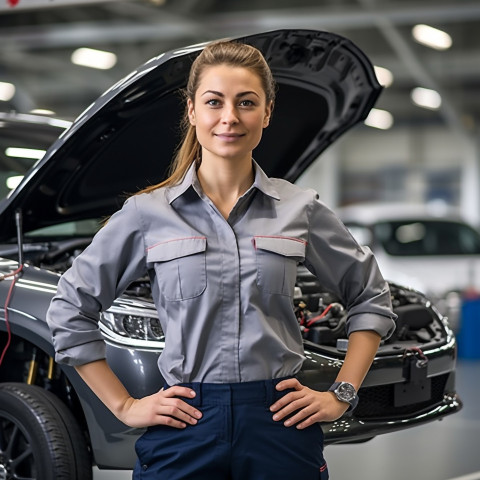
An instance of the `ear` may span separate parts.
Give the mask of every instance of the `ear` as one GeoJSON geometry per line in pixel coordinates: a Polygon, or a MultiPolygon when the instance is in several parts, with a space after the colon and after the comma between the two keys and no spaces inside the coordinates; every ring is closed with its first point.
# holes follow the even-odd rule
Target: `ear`
{"type": "Polygon", "coordinates": [[[264,119],[263,124],[263,128],[265,128],[269,125],[270,121],[270,119],[273,109],[273,101],[270,101],[268,105],[266,106],[265,111],[264,119]]]}
{"type": "Polygon", "coordinates": [[[195,112],[193,103],[189,97],[187,100],[187,107],[188,117],[191,125],[194,126],[195,126],[195,112]]]}

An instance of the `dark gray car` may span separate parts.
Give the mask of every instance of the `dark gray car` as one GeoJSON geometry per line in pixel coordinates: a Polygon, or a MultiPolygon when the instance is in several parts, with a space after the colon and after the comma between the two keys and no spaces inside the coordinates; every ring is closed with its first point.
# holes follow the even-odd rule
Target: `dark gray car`
{"type": "MultiPolygon", "coordinates": [[[[161,54],[127,76],[98,99],[70,126],[7,114],[0,116],[0,182],[21,183],[10,191],[4,188],[0,205],[0,352],[3,358],[0,367],[0,478],[73,479],[89,480],[92,464],[111,469],[132,469],[135,460],[134,443],[142,431],[124,426],[104,407],[71,367],[57,365],[45,315],[59,278],[89,242],[105,218],[120,207],[127,195],[163,179],[179,136],[177,126],[183,106],[179,89],[184,87],[190,64],[203,46],[196,46],[161,54]],[[8,146],[42,149],[51,146],[40,161],[3,154],[8,146]],[[15,275],[19,262],[24,267],[15,275]]],[[[279,87],[274,118],[254,156],[268,175],[294,181],[334,140],[366,117],[381,91],[368,58],[350,41],[331,33],[299,30],[285,30],[258,34],[240,40],[261,48],[269,62],[279,87]]],[[[391,284],[392,300],[398,317],[396,334],[382,345],[359,394],[360,402],[353,415],[323,426],[327,443],[355,442],[441,418],[462,408],[455,390],[456,341],[446,321],[422,294],[391,284]]],[[[106,340],[108,362],[133,396],[140,397],[157,391],[163,385],[156,363],[164,345],[164,338],[152,300],[148,278],[139,278],[103,315],[99,326],[106,340]]],[[[343,360],[347,341],[345,330],[346,311],[340,300],[327,293],[306,270],[300,267],[294,304],[305,341],[306,361],[300,376],[312,388],[327,389],[335,378],[343,360]]]]}

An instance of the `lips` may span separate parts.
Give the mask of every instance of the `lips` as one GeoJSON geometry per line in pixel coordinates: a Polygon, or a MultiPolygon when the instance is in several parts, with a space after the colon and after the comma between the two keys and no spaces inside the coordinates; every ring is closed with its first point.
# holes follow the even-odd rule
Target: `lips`
{"type": "Polygon", "coordinates": [[[244,136],[244,134],[236,133],[230,133],[224,132],[226,133],[221,133],[215,134],[216,137],[227,142],[233,142],[244,136]]]}

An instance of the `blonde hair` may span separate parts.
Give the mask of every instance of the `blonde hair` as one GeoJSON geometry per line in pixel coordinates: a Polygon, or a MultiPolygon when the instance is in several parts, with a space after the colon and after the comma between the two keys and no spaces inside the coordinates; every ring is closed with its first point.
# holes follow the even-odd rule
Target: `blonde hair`
{"type": "MultiPolygon", "coordinates": [[[[260,78],[266,97],[267,106],[274,103],[276,86],[271,71],[261,52],[253,46],[233,41],[217,41],[207,45],[194,61],[191,67],[187,86],[184,92],[185,103],[188,98],[193,102],[200,82],[200,78],[205,69],[212,66],[225,65],[245,68],[253,72],[260,78]]],[[[161,187],[179,184],[194,161],[201,164],[201,146],[198,141],[195,129],[189,122],[187,105],[185,109],[181,124],[182,134],[183,139],[175,152],[169,171],[169,177],[160,183],[148,187],[137,193],[149,193],[161,187]]]]}

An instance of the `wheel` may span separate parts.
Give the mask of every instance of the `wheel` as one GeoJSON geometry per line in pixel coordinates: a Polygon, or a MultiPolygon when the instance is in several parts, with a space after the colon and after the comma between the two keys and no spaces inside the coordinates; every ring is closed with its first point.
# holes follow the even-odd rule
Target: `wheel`
{"type": "Polygon", "coordinates": [[[39,387],[17,383],[2,383],[0,387],[0,479],[45,480],[88,480],[92,478],[91,462],[85,440],[77,423],[68,409],[57,397],[39,387]]]}
{"type": "Polygon", "coordinates": [[[76,470],[76,477],[72,477],[76,480],[93,480],[92,460],[89,448],[85,436],[73,414],[63,402],[54,394],[41,388],[37,388],[37,393],[44,396],[52,405],[61,417],[63,421],[71,441],[73,451],[76,470]]]}

